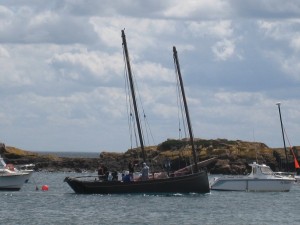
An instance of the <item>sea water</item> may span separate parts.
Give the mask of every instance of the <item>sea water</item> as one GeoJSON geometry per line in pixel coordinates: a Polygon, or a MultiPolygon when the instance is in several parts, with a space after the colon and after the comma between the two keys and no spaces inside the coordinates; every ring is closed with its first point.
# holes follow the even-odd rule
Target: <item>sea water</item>
{"type": "Polygon", "coordinates": [[[211,224],[209,225],[220,224],[260,225],[267,224],[300,224],[299,201],[300,203],[300,185],[294,185],[290,192],[272,192],[268,193],[236,192],[223,192],[213,191],[208,194],[175,194],[157,195],[137,194],[115,195],[89,195],[75,194],[73,190],[63,181],[66,176],[80,176],[84,174],[70,173],[61,173],[35,172],[29,182],[23,186],[21,190],[17,192],[0,192],[0,224],[25,225],[39,224],[43,225],[52,224],[140,224],[211,224]],[[42,185],[48,185],[49,191],[42,191],[42,185]]]}
{"type": "Polygon", "coordinates": [[[221,192],[213,191],[209,194],[183,194],[150,195],[140,194],[112,195],[83,195],[75,194],[71,188],[63,181],[66,176],[78,176],[83,174],[69,173],[57,173],[35,172],[29,182],[18,192],[0,192],[0,200],[1,204],[0,213],[0,224],[39,224],[43,225],[50,224],[159,224],[253,224],[300,224],[299,202],[300,200],[300,185],[294,185],[290,192],[271,193],[231,192],[221,192]],[[42,185],[48,185],[49,191],[41,191],[42,185]],[[36,186],[40,189],[36,192],[36,186]]]}

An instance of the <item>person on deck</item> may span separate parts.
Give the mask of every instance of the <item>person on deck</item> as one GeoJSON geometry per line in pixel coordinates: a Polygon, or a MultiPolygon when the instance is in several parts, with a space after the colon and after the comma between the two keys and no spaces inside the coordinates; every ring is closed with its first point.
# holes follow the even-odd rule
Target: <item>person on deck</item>
{"type": "Polygon", "coordinates": [[[142,174],[141,179],[144,180],[148,180],[149,178],[149,168],[144,161],[142,171],[141,172],[142,174]]]}
{"type": "Polygon", "coordinates": [[[125,182],[130,182],[131,180],[130,174],[126,171],[125,174],[122,179],[124,183],[125,182]]]}
{"type": "Polygon", "coordinates": [[[130,173],[134,173],[134,166],[132,162],[130,161],[128,165],[129,174],[130,173]]]}
{"type": "Polygon", "coordinates": [[[99,180],[103,179],[104,174],[105,176],[103,165],[100,165],[99,169],[98,167],[98,176],[99,180]]]}
{"type": "Polygon", "coordinates": [[[165,167],[167,171],[167,175],[170,176],[170,172],[171,164],[170,159],[167,158],[164,163],[164,167],[165,167]]]}
{"type": "Polygon", "coordinates": [[[107,167],[102,164],[101,164],[99,168],[98,169],[98,176],[99,180],[102,179],[108,180],[107,179],[108,175],[108,171],[107,167]]]}
{"type": "Polygon", "coordinates": [[[128,165],[129,175],[133,181],[134,166],[132,162],[130,161],[128,165]]]}

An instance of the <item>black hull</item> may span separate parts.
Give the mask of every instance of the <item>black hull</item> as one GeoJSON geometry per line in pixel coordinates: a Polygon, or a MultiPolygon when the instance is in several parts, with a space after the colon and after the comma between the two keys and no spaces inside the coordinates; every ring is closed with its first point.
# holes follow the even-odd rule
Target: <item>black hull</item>
{"type": "Polygon", "coordinates": [[[7,187],[9,188],[0,188],[0,191],[18,191],[22,188],[11,188],[7,187]]]}
{"type": "Polygon", "coordinates": [[[76,178],[66,177],[65,180],[74,191],[79,194],[115,194],[138,193],[209,193],[210,191],[208,177],[206,171],[201,172],[184,176],[168,178],[164,179],[153,179],[145,181],[124,182],[116,181],[83,180],[76,178]]]}

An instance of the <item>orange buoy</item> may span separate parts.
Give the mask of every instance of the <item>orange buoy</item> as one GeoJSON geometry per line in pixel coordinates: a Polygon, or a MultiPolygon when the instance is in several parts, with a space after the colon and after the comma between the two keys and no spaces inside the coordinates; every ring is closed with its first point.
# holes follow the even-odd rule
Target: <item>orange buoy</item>
{"type": "Polygon", "coordinates": [[[49,188],[48,185],[43,185],[42,188],[43,191],[48,191],[49,188]]]}

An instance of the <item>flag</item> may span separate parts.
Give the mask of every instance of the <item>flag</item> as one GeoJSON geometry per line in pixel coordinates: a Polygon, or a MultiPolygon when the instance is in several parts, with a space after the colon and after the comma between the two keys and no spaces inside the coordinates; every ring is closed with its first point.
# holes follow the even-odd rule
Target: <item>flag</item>
{"type": "Polygon", "coordinates": [[[300,168],[299,164],[296,158],[294,158],[295,169],[296,169],[300,168]]]}
{"type": "Polygon", "coordinates": [[[299,164],[295,155],[292,147],[290,149],[292,153],[294,158],[294,162],[295,168],[296,169],[300,168],[299,164]]]}

